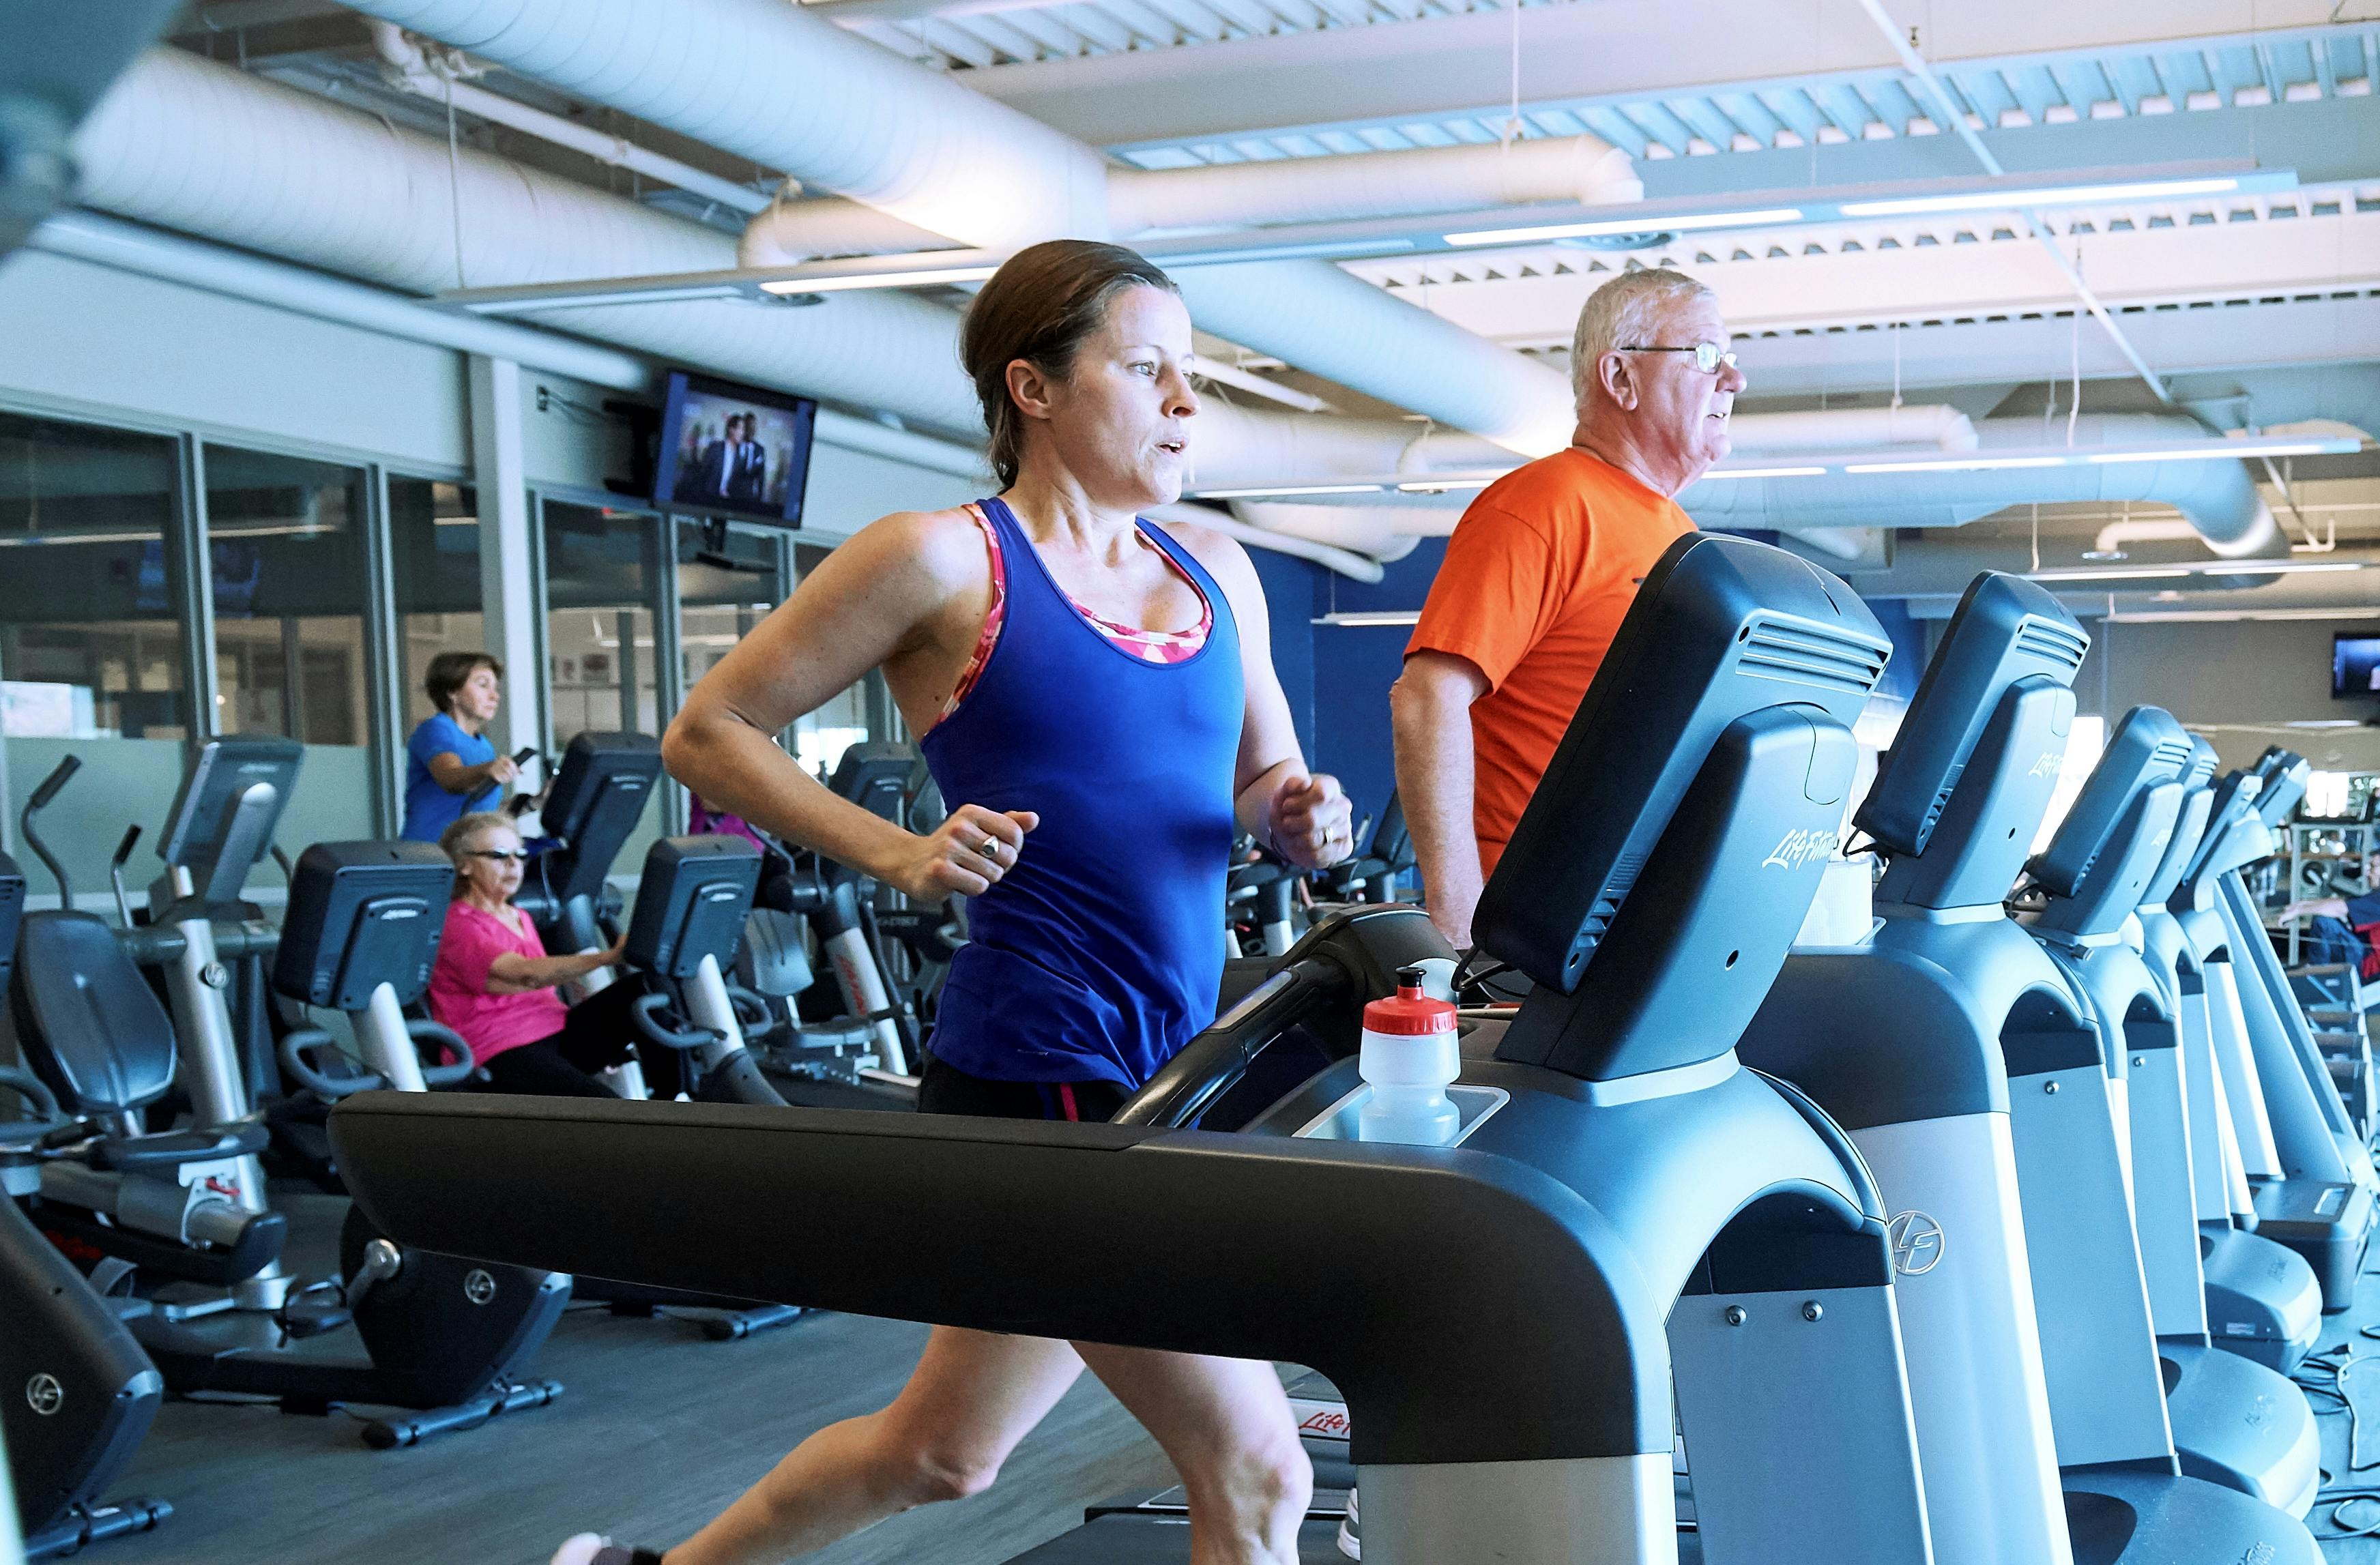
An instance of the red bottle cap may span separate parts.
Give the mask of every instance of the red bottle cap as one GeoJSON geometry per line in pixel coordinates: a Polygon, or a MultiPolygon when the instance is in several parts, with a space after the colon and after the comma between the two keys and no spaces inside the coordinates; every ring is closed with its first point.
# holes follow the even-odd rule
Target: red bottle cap
{"type": "Polygon", "coordinates": [[[1456,1031],[1456,1009],[1451,1003],[1427,996],[1422,988],[1424,974],[1415,966],[1398,971],[1399,987],[1395,996],[1369,1001],[1364,1011],[1363,1026],[1366,1031],[1390,1036],[1415,1037],[1456,1031]]]}

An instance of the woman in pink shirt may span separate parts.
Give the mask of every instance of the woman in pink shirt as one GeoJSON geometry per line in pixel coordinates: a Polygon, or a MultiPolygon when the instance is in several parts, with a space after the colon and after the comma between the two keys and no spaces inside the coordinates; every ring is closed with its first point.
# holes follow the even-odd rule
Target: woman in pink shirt
{"type": "MultiPolygon", "coordinates": [[[[574,1006],[565,1005],[555,987],[622,963],[621,947],[583,954],[548,956],[533,922],[510,903],[521,884],[526,854],[511,820],[492,811],[462,816],[440,836],[440,844],[456,866],[456,879],[429,990],[432,1014],[467,1040],[492,1091],[529,1095],[615,1097],[593,1073],[638,1059],[628,1007],[643,989],[633,981],[615,982],[574,1006]]],[[[656,1098],[674,1098],[682,1087],[683,1064],[674,1050],[653,1049],[641,1058],[647,1084],[656,1098]]]]}

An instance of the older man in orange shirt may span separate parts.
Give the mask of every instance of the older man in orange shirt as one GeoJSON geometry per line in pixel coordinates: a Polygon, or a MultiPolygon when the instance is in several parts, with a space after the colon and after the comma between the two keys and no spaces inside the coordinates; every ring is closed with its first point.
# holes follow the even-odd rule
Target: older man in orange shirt
{"type": "Polygon", "coordinates": [[[1694,527],[1671,498],[1730,452],[1728,423],[1734,397],[1744,386],[1714,293],[1673,270],[1626,273],[1597,288],[1584,306],[1572,342],[1572,375],[1580,418],[1570,447],[1517,469],[1479,494],[1455,529],[1391,692],[1397,782],[1434,924],[1460,949],[1471,945],[1471,920],[1485,883],[1570,722],[1643,578],[1670,542],[1694,527]]]}

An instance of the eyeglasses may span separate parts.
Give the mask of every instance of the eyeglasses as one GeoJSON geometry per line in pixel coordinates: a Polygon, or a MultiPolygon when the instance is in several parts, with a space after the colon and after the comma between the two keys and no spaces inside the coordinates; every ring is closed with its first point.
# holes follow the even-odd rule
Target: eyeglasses
{"type": "Polygon", "coordinates": [[[531,855],[524,847],[511,850],[472,850],[468,853],[468,856],[484,860],[500,862],[506,861],[525,862],[531,855]]]}
{"type": "Polygon", "coordinates": [[[1693,355],[1695,368],[1705,373],[1717,373],[1722,365],[1732,370],[1737,364],[1737,354],[1717,343],[1706,341],[1688,346],[1644,346],[1617,348],[1620,352],[1680,353],[1693,355]]]}

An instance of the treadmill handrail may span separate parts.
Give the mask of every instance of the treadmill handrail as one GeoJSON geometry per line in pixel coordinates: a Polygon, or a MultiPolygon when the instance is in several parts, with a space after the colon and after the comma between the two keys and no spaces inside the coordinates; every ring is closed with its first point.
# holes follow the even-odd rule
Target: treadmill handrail
{"type": "Polygon", "coordinates": [[[336,1107],[329,1123],[335,1156],[366,1215],[402,1244],[632,1281],[994,1331],[1306,1364],[1325,1373],[1349,1396],[1358,1463],[1521,1461],[1657,1454],[1671,1449],[1666,1313],[1618,1230],[1586,1200],[1540,1170],[1489,1153],[1126,1127],[724,1105],[364,1093],[336,1107]],[[622,1169],[637,1171],[635,1207],[667,1220],[638,1220],[612,1204],[541,1199],[541,1192],[615,1187],[622,1169]],[[1097,1242],[1056,1246],[1017,1242],[1056,1214],[1097,1242]],[[901,1243],[886,1243],[885,1211],[903,1212],[901,1243]]]}

